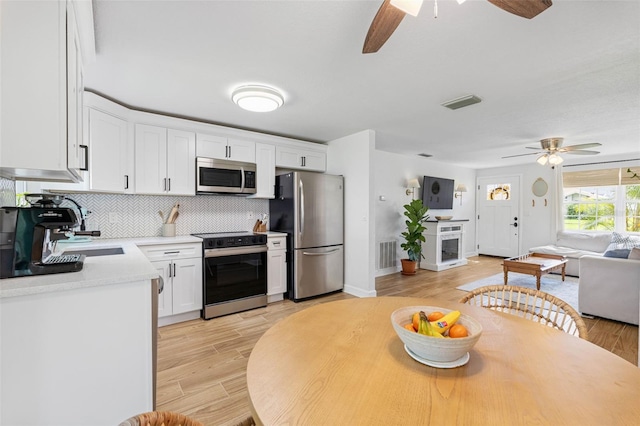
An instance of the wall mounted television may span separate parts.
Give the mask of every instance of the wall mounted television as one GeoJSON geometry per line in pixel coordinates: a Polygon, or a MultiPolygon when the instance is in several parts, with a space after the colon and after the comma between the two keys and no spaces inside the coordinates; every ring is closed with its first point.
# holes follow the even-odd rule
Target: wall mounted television
{"type": "Polygon", "coordinates": [[[435,177],[425,176],[424,175],[422,189],[423,187],[422,196],[423,205],[427,206],[430,209],[453,209],[454,187],[454,180],[450,179],[435,177]]]}

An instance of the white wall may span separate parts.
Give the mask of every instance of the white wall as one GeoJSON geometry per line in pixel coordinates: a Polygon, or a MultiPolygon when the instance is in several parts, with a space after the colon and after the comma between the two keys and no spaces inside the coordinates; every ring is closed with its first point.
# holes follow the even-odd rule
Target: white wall
{"type": "MultiPolygon", "coordinates": [[[[432,220],[437,215],[451,215],[456,219],[470,219],[465,224],[464,245],[463,250],[466,256],[475,255],[475,193],[473,189],[475,182],[476,170],[445,164],[433,159],[416,156],[408,156],[376,150],[373,163],[375,178],[375,192],[373,197],[375,204],[375,233],[376,247],[379,242],[397,240],[398,260],[407,256],[400,247],[401,239],[400,234],[404,228],[403,206],[412,200],[411,195],[406,195],[406,185],[408,179],[417,178],[422,185],[422,176],[430,176],[453,179],[456,186],[460,183],[466,184],[469,192],[463,194],[462,205],[459,198],[454,199],[453,210],[429,210],[428,214],[432,220]]],[[[388,274],[400,270],[400,264],[395,268],[389,268],[385,270],[376,270],[376,276],[388,274]]],[[[416,198],[421,198],[422,187],[416,191],[416,198]]],[[[374,262],[374,269],[378,266],[374,262]]]]}
{"type": "Polygon", "coordinates": [[[361,297],[376,297],[374,272],[375,264],[375,221],[373,172],[372,161],[375,143],[375,133],[369,129],[361,132],[329,142],[328,147],[328,164],[327,173],[343,175],[345,180],[345,246],[345,292],[361,297]]]}

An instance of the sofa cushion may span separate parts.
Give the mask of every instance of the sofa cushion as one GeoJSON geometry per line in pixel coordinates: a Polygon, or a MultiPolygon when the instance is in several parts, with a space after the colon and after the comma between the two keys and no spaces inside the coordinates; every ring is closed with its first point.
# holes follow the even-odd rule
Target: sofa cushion
{"type": "Polygon", "coordinates": [[[584,233],[564,231],[560,231],[557,235],[557,240],[555,245],[580,250],[602,253],[606,251],[612,239],[612,234],[608,233],[584,233]]]}
{"type": "Polygon", "coordinates": [[[636,247],[634,247],[631,251],[628,257],[628,259],[636,260],[640,260],[640,248],[636,247]]]}

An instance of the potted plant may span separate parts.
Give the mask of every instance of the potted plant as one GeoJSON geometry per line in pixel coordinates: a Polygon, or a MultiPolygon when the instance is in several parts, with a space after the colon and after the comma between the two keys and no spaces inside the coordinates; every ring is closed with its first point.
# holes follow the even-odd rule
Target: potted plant
{"type": "Polygon", "coordinates": [[[408,218],[405,220],[406,230],[401,235],[406,241],[400,245],[406,251],[409,259],[401,259],[402,265],[402,274],[411,275],[416,273],[417,262],[424,257],[422,254],[422,244],[425,240],[423,233],[426,228],[422,224],[430,218],[426,213],[429,207],[423,205],[420,199],[412,200],[409,204],[404,205],[404,215],[408,218]]]}

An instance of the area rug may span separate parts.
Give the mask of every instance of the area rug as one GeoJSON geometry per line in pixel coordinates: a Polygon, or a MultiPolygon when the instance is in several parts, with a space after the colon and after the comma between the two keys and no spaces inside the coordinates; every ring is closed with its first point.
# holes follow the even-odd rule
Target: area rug
{"type": "MultiPolygon", "coordinates": [[[[550,294],[566,302],[579,312],[578,299],[578,277],[566,276],[563,283],[561,275],[549,274],[541,276],[541,281],[540,290],[550,294]]],[[[483,286],[500,284],[504,284],[504,277],[503,272],[489,277],[459,286],[456,288],[465,291],[470,291],[483,286]]],[[[536,289],[536,277],[531,275],[509,272],[508,277],[508,284],[516,286],[526,287],[536,289]]]]}

